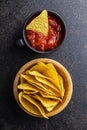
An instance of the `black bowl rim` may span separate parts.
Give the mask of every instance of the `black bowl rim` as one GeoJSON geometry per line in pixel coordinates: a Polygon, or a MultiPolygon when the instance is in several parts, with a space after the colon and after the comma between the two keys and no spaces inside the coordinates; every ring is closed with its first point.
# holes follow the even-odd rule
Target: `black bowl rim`
{"type": "Polygon", "coordinates": [[[66,27],[65,23],[63,19],[60,15],[53,11],[47,10],[48,14],[55,15],[53,16],[58,17],[62,24],[64,29],[64,34],[63,38],[61,42],[57,47],[52,50],[46,51],[41,51],[34,48],[30,45],[26,38],[25,33],[25,28],[29,20],[30,19],[35,15],[37,15],[41,13],[42,11],[43,10],[39,11],[38,11],[31,13],[31,16],[30,14],[25,22],[23,29],[23,38],[25,42],[25,43],[29,48],[35,52],[42,54],[46,54],[52,52],[54,52],[57,48],[58,50],[58,48],[64,41],[66,33],[66,27]]]}

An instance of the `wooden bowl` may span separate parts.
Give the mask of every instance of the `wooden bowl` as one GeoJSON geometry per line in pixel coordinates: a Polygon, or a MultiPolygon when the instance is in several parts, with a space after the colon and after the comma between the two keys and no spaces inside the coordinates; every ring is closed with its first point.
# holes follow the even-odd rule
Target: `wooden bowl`
{"type": "Polygon", "coordinates": [[[19,78],[22,73],[26,70],[33,66],[34,65],[38,62],[41,61],[45,63],[52,63],[61,75],[63,77],[64,81],[65,94],[63,98],[63,101],[56,106],[51,112],[47,112],[46,115],[49,117],[53,116],[59,113],[64,110],[70,101],[70,100],[72,96],[73,89],[73,85],[71,77],[69,73],[65,67],[63,65],[56,61],[51,59],[45,58],[37,58],[39,59],[35,59],[26,63],[26,64],[22,66],[16,75],[15,79],[14,80],[13,87],[13,91],[15,99],[16,100],[18,104],[22,109],[23,110],[30,115],[37,117],[43,117],[40,115],[35,115],[29,112],[25,109],[24,109],[20,103],[18,98],[18,94],[19,92],[17,87],[19,83],[19,78]]]}

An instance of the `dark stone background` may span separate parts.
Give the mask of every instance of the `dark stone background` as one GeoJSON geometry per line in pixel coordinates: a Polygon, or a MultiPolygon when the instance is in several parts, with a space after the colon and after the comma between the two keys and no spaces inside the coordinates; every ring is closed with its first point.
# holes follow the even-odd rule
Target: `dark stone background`
{"type": "Polygon", "coordinates": [[[86,130],[87,128],[87,0],[31,0],[0,0],[0,130],[86,130]],[[15,75],[20,67],[28,61],[40,57],[44,57],[51,58],[58,61],[64,65],[68,70],[70,73],[72,77],[74,90],[73,91],[73,95],[71,100],[69,104],[65,110],[59,114],[53,117],[52,117],[48,120],[43,119],[39,119],[28,115],[21,110],[15,101],[13,95],[13,83],[15,75]],[[22,34],[22,28],[26,19],[31,13],[40,10],[42,10],[45,9],[57,12],[63,19],[65,21],[66,27],[66,36],[64,41],[62,45],[54,52],[50,54],[43,55],[35,53],[30,50],[26,47],[24,47],[20,49],[15,46],[17,39],[21,38],[22,34]]]}

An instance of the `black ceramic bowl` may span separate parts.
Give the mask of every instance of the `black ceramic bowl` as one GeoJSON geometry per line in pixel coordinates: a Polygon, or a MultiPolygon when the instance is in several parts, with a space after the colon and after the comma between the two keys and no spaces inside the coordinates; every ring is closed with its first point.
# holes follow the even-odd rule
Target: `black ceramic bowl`
{"type": "Polygon", "coordinates": [[[17,44],[18,47],[23,47],[21,46],[27,45],[27,47],[28,47],[35,52],[43,54],[47,53],[52,52],[58,48],[64,40],[65,36],[66,30],[64,22],[60,16],[56,13],[51,11],[48,11],[48,17],[49,15],[57,19],[61,27],[62,33],[62,37],[59,43],[58,42],[58,46],[51,50],[44,51],[38,50],[32,47],[30,41],[27,40],[26,36],[26,32],[25,27],[26,29],[27,24],[29,24],[29,22],[30,22],[37,16],[41,13],[41,11],[37,11],[39,12],[36,12],[30,15],[26,21],[23,28],[23,37],[21,39],[17,40],[16,44],[17,44]]]}

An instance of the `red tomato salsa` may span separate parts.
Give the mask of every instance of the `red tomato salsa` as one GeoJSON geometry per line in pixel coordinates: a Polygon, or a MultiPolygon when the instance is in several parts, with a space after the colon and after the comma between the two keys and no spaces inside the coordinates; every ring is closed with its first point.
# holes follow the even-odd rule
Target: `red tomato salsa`
{"type": "Polygon", "coordinates": [[[26,37],[27,39],[30,43],[32,47],[40,51],[48,51],[53,49],[57,47],[60,43],[62,36],[62,29],[60,24],[56,18],[51,16],[48,16],[49,29],[48,36],[43,36],[45,35],[40,32],[35,32],[30,30],[26,30],[26,37]]]}

